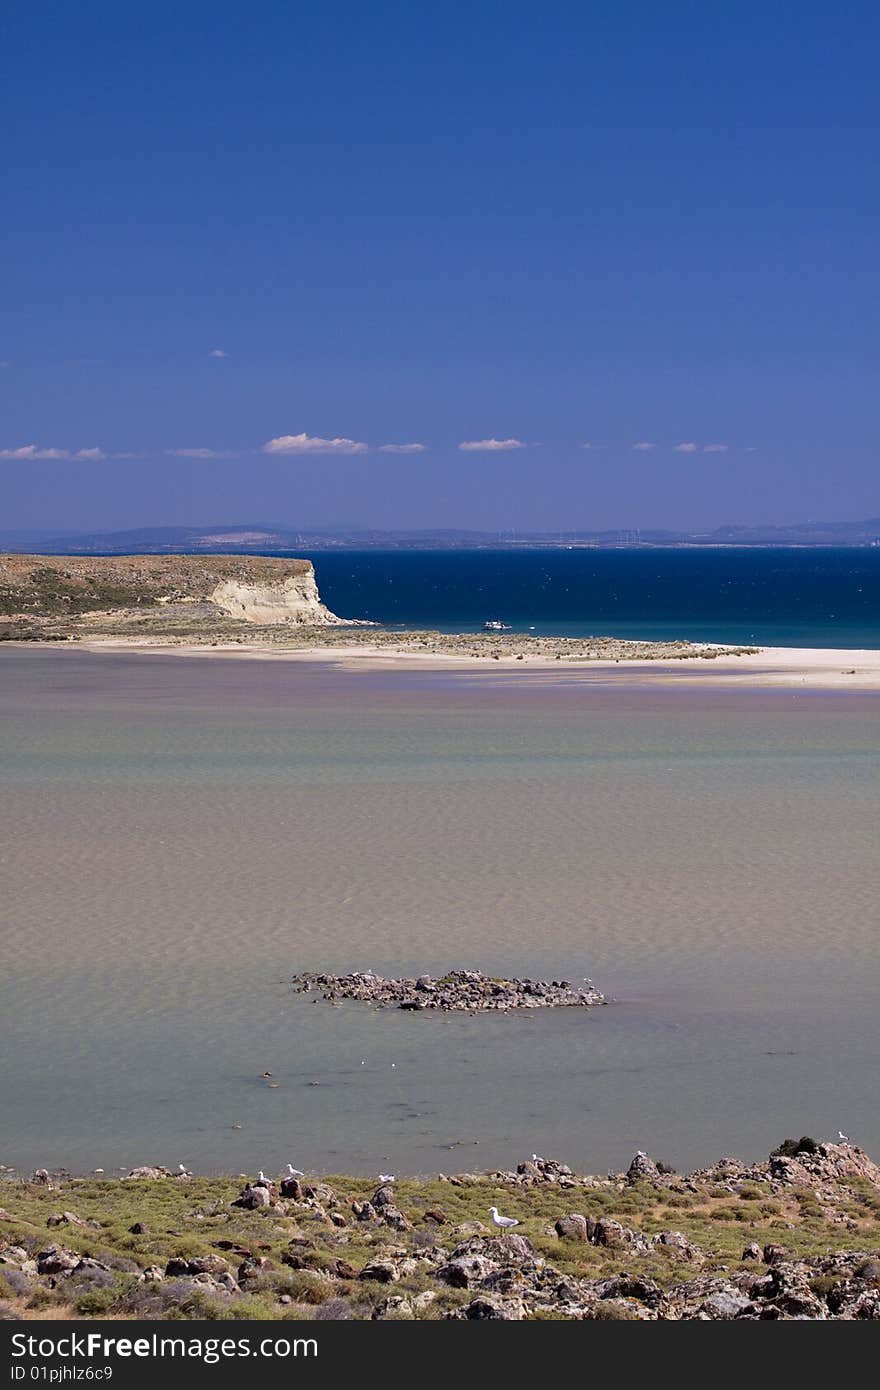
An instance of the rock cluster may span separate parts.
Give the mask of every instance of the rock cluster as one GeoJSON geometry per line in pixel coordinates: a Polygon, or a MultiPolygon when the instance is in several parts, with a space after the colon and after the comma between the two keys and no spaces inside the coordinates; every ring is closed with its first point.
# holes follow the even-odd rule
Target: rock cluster
{"type": "MultiPolygon", "coordinates": [[[[598,1279],[582,1279],[563,1273],[539,1256],[525,1236],[506,1235],[498,1237],[472,1236],[449,1250],[436,1246],[415,1260],[407,1250],[390,1248],[360,1271],[360,1279],[388,1285],[417,1272],[452,1288],[466,1290],[474,1296],[446,1316],[466,1320],[517,1320],[549,1316],[573,1319],[675,1320],[880,1319],[880,1263],[866,1251],[774,1262],[769,1268],[690,1277],[664,1288],[649,1272],[629,1271],[598,1279]]],[[[648,1239],[627,1231],[631,1256],[650,1257],[652,1248],[681,1244],[683,1260],[699,1267],[709,1256],[675,1232],[648,1239]]],[[[419,1316],[404,1295],[374,1307],[373,1318],[419,1316]]]]}
{"type": "Polygon", "coordinates": [[[333,1002],[344,999],[353,999],[369,1003],[378,1008],[393,1007],[415,1011],[434,1009],[449,1011],[509,1011],[517,1009],[564,1007],[589,1007],[608,1003],[607,999],[586,979],[576,986],[567,981],[541,981],[490,977],[477,970],[454,970],[437,980],[426,974],[414,979],[383,978],[368,971],[341,975],[307,972],[295,976],[293,982],[301,993],[319,989],[325,1000],[333,1002]]]}

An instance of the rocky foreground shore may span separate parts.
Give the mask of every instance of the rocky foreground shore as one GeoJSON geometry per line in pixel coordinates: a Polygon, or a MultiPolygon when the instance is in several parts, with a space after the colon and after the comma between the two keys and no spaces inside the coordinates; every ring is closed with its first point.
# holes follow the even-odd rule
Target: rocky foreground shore
{"type": "Polygon", "coordinates": [[[765,1163],[749,1164],[730,1158],[683,1176],[639,1152],[626,1173],[579,1177],[564,1163],[535,1156],[511,1170],[396,1181],[292,1175],[279,1179],[204,1179],[158,1167],[141,1167],[119,1180],[77,1179],[40,1170],[25,1182],[8,1173],[0,1188],[0,1315],[8,1318],[57,1317],[525,1320],[880,1320],[880,1168],[856,1145],[803,1140],[783,1143],[765,1163]],[[494,1207],[517,1224],[498,1230],[489,1211],[494,1207]]]}
{"type": "Polygon", "coordinates": [[[589,1007],[605,1004],[609,1001],[586,979],[576,986],[567,981],[548,981],[491,977],[478,971],[457,969],[435,980],[427,973],[417,978],[384,978],[369,971],[340,975],[306,972],[293,977],[295,987],[301,994],[317,989],[328,1002],[352,999],[371,1004],[375,1008],[395,1007],[411,1011],[431,1010],[480,1012],[562,1007],[589,1007]]]}

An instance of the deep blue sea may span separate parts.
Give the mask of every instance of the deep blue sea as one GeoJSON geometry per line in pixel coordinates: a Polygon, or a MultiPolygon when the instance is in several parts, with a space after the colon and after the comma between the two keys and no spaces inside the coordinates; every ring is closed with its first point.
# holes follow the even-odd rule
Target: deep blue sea
{"type": "Polygon", "coordinates": [[[880,648],[880,548],[779,549],[432,551],[296,552],[314,561],[321,596],[335,614],[396,625],[454,631],[476,630],[486,619],[500,618],[518,631],[567,636],[608,635],[638,638],[710,640],[808,647],[880,648]]]}

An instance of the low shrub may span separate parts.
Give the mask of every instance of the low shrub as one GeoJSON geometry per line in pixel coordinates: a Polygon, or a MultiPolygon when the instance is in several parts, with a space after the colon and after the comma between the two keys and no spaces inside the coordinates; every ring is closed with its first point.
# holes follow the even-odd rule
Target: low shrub
{"type": "Polygon", "coordinates": [[[796,1157],[801,1154],[813,1154],[819,1151],[819,1143],[809,1136],[802,1136],[799,1140],[785,1139],[777,1148],[772,1151],[771,1157],[783,1156],[788,1157],[796,1157]]]}

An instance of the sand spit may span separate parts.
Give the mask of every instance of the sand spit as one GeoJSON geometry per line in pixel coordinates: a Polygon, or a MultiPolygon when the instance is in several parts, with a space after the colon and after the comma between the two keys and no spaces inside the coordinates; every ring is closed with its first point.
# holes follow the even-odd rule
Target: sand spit
{"type": "Polygon", "coordinates": [[[646,685],[880,692],[880,649],[732,648],[717,644],[637,642],[615,639],[520,638],[525,648],[511,651],[516,638],[497,639],[480,634],[468,636],[433,633],[388,633],[373,627],[361,630],[346,626],[288,629],[253,627],[246,631],[237,623],[213,627],[211,636],[152,625],[150,635],[134,623],[121,631],[119,620],[105,622],[97,614],[94,621],[79,623],[63,632],[47,623],[39,628],[0,621],[0,643],[61,647],[72,646],[95,653],[136,652],[186,657],[319,662],[348,672],[411,669],[427,672],[494,673],[507,681],[527,678],[530,683],[633,682],[646,685]]]}
{"type": "Polygon", "coordinates": [[[489,977],[478,971],[458,969],[436,980],[425,974],[415,979],[384,978],[369,972],[356,972],[345,976],[308,972],[295,976],[293,982],[301,994],[317,989],[328,1002],[351,999],[368,1003],[375,1008],[395,1007],[412,1011],[430,1010],[480,1012],[508,1012],[515,1009],[571,1007],[589,1007],[608,1003],[607,999],[585,978],[578,987],[566,981],[542,981],[489,977]]]}

